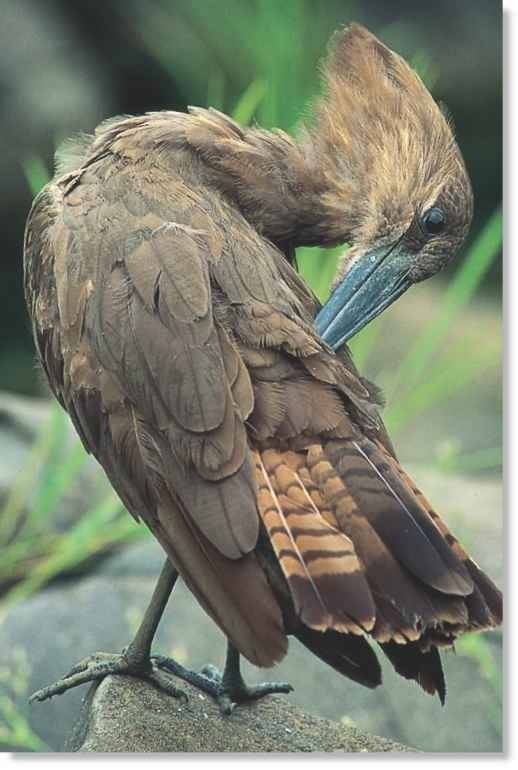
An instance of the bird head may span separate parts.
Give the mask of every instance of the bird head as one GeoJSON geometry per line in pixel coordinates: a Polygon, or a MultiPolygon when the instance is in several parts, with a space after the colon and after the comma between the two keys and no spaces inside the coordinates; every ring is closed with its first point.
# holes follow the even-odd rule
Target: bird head
{"type": "Polygon", "coordinates": [[[465,238],[472,220],[473,200],[470,182],[448,118],[434,100],[418,76],[401,57],[386,47],[368,30],[355,24],[336,34],[323,67],[325,93],[317,104],[313,123],[305,129],[303,143],[319,183],[319,241],[328,245],[344,242],[352,244],[339,264],[331,297],[317,318],[316,326],[322,337],[335,349],[386,308],[411,285],[433,275],[451,261],[465,238]]]}

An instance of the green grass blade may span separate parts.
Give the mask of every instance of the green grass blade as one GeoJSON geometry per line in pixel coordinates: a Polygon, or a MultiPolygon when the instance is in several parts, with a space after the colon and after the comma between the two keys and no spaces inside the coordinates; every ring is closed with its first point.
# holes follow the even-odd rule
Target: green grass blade
{"type": "Polygon", "coordinates": [[[330,286],[335,274],[338,260],[341,254],[346,250],[347,246],[340,246],[330,249],[325,249],[317,247],[306,247],[298,248],[296,253],[297,261],[300,272],[304,279],[313,290],[323,304],[329,296],[330,286]]]}
{"type": "Polygon", "coordinates": [[[441,366],[435,366],[431,375],[416,385],[412,391],[406,391],[397,401],[390,404],[384,414],[384,419],[388,429],[395,433],[412,419],[439,403],[447,399],[464,388],[478,376],[495,365],[499,360],[499,350],[497,346],[489,349],[485,348],[483,357],[477,354],[467,357],[465,349],[461,343],[441,362],[441,366]]]}
{"type": "Polygon", "coordinates": [[[260,79],[255,79],[241,95],[233,110],[232,115],[237,122],[244,126],[249,125],[260,104],[264,98],[267,91],[267,86],[264,80],[260,79]]]}
{"type": "Polygon", "coordinates": [[[38,520],[44,519],[54,511],[59,502],[76,481],[81,470],[87,460],[88,456],[81,443],[77,440],[65,458],[61,458],[57,465],[47,465],[48,472],[45,476],[44,483],[42,483],[35,510],[34,518],[38,520]]]}
{"type": "Polygon", "coordinates": [[[458,452],[448,453],[438,458],[438,468],[447,472],[460,473],[474,473],[488,471],[501,468],[503,459],[502,446],[486,448],[464,454],[459,454],[458,452]]]}
{"type": "MultiPolygon", "coordinates": [[[[115,544],[122,534],[119,527],[112,529],[112,524],[124,509],[116,493],[111,493],[94,508],[89,511],[67,532],[57,537],[53,547],[46,557],[37,563],[24,580],[15,585],[8,593],[1,604],[6,607],[34,593],[63,571],[76,566],[92,555],[101,551],[109,544],[115,544]]],[[[136,523],[130,519],[127,524],[133,524],[133,529],[138,529],[136,523]]],[[[129,528],[125,528],[123,534],[127,536],[129,528]]]]}
{"type": "Polygon", "coordinates": [[[502,668],[498,663],[491,645],[486,637],[479,634],[463,635],[456,644],[457,655],[469,657],[477,664],[480,674],[489,683],[491,690],[491,696],[486,699],[485,705],[488,718],[498,733],[502,734],[502,668]]]}
{"type": "Polygon", "coordinates": [[[18,518],[25,508],[29,507],[29,499],[39,479],[42,467],[46,471],[51,458],[55,455],[57,446],[60,440],[60,433],[59,428],[65,416],[60,406],[54,403],[48,420],[44,422],[30,451],[24,466],[10,490],[3,508],[0,523],[0,544],[5,543],[13,530],[17,525],[18,518]]]}

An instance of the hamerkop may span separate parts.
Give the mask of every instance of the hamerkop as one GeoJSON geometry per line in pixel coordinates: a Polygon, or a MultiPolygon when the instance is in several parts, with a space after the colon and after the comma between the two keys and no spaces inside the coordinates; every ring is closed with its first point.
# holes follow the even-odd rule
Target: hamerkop
{"type": "Polygon", "coordinates": [[[378,412],[377,390],[359,376],[344,342],[407,289],[449,263],[466,236],[472,217],[472,192],[464,164],[446,117],[411,68],[362,26],[353,25],[335,34],[323,67],[323,93],[296,140],[281,131],[244,128],[214,109],[190,108],[188,114],[166,111],[107,120],[90,136],[71,144],[59,160],[57,176],[38,194],[28,218],[25,240],[25,289],[38,355],[53,393],[71,419],[87,451],[95,456],[129,512],[148,526],[168,556],[137,637],[121,654],[98,653],[78,664],[66,677],[32,696],[39,701],[79,684],[122,672],[146,678],[177,696],[172,672],[197,683],[229,712],[235,703],[291,688],[280,682],[247,687],[240,675],[239,654],[258,666],[269,667],[284,658],[290,634],[338,672],[370,688],[381,684],[380,664],[368,640],[375,641],[397,672],[444,700],[445,686],[439,651],[465,632],[495,627],[502,619],[501,593],[466,552],[399,464],[378,412]],[[151,641],[178,574],[229,640],[225,672],[191,673],[169,659],[151,654],[151,641]],[[352,244],[339,267],[330,301],[322,308],[294,267],[295,247],[302,245],[352,244]]]}

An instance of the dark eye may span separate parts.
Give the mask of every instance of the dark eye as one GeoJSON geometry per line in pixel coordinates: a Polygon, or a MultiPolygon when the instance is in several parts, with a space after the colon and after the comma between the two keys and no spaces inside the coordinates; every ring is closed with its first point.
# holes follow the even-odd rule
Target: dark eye
{"type": "Polygon", "coordinates": [[[422,217],[421,221],[424,231],[430,235],[435,235],[440,233],[446,228],[446,219],[444,211],[438,207],[432,207],[422,217]]]}

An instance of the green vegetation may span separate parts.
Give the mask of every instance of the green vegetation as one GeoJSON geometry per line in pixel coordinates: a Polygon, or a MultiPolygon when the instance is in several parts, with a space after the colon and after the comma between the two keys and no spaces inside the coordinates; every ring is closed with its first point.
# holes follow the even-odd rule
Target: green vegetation
{"type": "Polygon", "coordinates": [[[0,669],[0,747],[6,747],[14,751],[30,751],[35,752],[50,751],[50,747],[41,740],[30,727],[28,718],[29,704],[26,699],[28,681],[30,666],[24,651],[15,649],[11,653],[11,666],[0,669]],[[24,708],[18,705],[22,697],[25,702],[24,708]]]}
{"type": "Polygon", "coordinates": [[[503,694],[502,670],[495,658],[494,642],[498,639],[498,645],[502,644],[501,631],[496,631],[497,637],[493,636],[489,640],[489,637],[475,634],[462,637],[456,644],[456,651],[458,655],[467,657],[476,664],[481,677],[487,681],[489,686],[485,704],[488,718],[498,735],[502,735],[502,712],[503,694]]]}
{"type": "Polygon", "coordinates": [[[92,557],[101,555],[121,543],[146,535],[146,528],[137,526],[124,510],[120,500],[100,473],[90,508],[69,526],[63,527],[57,516],[58,509],[79,479],[88,455],[77,438],[72,445],[68,438],[67,424],[68,417],[58,404],[54,402],[48,424],[43,425],[23,468],[4,503],[0,518],[0,545],[2,552],[0,563],[0,587],[5,592],[3,607],[28,596],[57,576],[76,570],[92,557]]]}

